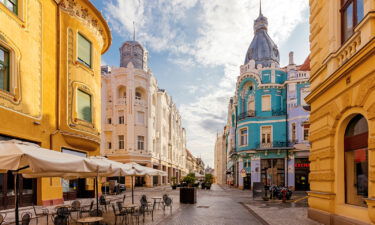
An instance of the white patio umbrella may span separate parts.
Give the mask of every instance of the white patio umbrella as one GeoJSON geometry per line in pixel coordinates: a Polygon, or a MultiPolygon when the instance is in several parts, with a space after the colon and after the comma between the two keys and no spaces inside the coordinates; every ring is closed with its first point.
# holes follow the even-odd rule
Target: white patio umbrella
{"type": "Polygon", "coordinates": [[[22,142],[17,140],[11,140],[9,141],[0,141],[0,170],[5,171],[13,171],[16,173],[15,180],[15,212],[16,224],[19,225],[19,180],[17,174],[19,173],[26,177],[92,177],[102,173],[106,173],[112,169],[108,165],[96,163],[95,161],[86,158],[60,152],[41,148],[38,145],[26,142],[22,142]]]}
{"type": "Polygon", "coordinates": [[[129,172],[131,177],[132,187],[132,202],[134,205],[134,195],[133,180],[133,176],[146,176],[144,175],[153,176],[167,176],[167,173],[164,171],[159,170],[148,167],[143,166],[138,164],[139,163],[132,162],[130,163],[128,163],[124,164],[127,172],[128,170],[129,172]]]}

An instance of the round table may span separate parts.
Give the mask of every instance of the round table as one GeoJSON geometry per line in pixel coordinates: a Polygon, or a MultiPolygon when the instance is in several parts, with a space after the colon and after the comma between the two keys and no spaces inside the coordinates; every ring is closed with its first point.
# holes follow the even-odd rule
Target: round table
{"type": "Polygon", "coordinates": [[[87,224],[101,221],[105,218],[101,217],[87,217],[79,219],[75,222],[83,224],[87,223],[89,223],[87,224]]]}
{"type": "Polygon", "coordinates": [[[158,208],[159,208],[162,201],[162,197],[152,197],[153,201],[154,200],[153,206],[155,209],[155,205],[158,204],[158,208]]]}

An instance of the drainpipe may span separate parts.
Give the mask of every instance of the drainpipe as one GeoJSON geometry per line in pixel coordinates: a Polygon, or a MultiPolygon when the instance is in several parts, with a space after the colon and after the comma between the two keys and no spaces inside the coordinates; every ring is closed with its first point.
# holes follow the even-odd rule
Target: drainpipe
{"type": "MultiPolygon", "coordinates": [[[[286,187],[290,186],[289,185],[289,169],[288,164],[289,144],[288,142],[289,138],[289,132],[288,114],[288,110],[287,101],[286,103],[286,134],[286,148],[287,146],[286,153],[286,183],[286,187]]],[[[288,98],[288,85],[286,85],[286,102],[288,98]]]]}

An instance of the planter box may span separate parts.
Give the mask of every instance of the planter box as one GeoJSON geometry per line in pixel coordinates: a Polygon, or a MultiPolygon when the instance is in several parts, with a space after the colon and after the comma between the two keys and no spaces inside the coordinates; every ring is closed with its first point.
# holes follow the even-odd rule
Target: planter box
{"type": "Polygon", "coordinates": [[[180,203],[185,204],[194,204],[198,201],[196,199],[197,193],[197,189],[194,187],[181,187],[180,190],[180,203]]]}

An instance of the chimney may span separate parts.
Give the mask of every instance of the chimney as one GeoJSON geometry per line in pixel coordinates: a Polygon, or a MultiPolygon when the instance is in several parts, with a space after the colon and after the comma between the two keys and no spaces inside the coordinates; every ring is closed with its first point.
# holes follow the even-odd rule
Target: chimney
{"type": "Polygon", "coordinates": [[[294,53],[292,50],[289,54],[289,65],[294,65],[294,53]]]}

